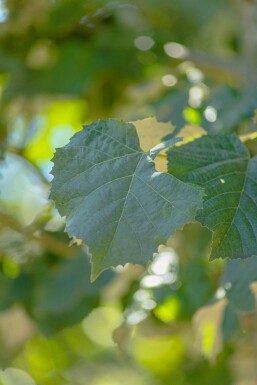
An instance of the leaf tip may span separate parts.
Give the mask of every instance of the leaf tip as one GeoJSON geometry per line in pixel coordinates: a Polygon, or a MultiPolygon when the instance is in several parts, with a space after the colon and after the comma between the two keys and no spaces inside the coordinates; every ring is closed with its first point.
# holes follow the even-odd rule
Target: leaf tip
{"type": "Polygon", "coordinates": [[[93,283],[99,276],[104,269],[102,269],[98,266],[95,265],[92,261],[91,259],[91,267],[90,282],[93,283]]]}

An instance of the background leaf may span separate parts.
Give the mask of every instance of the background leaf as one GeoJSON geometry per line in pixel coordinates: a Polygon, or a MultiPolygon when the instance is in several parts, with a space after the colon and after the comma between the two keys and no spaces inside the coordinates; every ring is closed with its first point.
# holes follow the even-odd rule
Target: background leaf
{"type": "Polygon", "coordinates": [[[205,188],[204,208],[198,212],[197,218],[202,224],[214,232],[212,246],[211,259],[222,257],[236,258],[240,257],[245,258],[257,253],[257,229],[256,225],[257,211],[257,178],[256,174],[257,164],[257,157],[250,159],[247,149],[234,134],[227,136],[205,136],[183,146],[168,151],[169,172],[184,181],[196,184],[205,188]]]}

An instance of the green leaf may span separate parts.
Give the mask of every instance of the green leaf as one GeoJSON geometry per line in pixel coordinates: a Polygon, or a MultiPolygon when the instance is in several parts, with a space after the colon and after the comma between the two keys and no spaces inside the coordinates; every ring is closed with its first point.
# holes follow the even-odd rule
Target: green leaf
{"type": "Polygon", "coordinates": [[[224,271],[221,280],[221,285],[226,291],[226,296],[228,301],[233,308],[242,311],[253,311],[256,307],[256,300],[254,294],[254,292],[251,287],[252,284],[257,281],[257,257],[254,256],[244,260],[227,260],[224,267],[224,271]]]}
{"type": "Polygon", "coordinates": [[[131,124],[113,120],[106,121],[102,120],[85,127],[81,132],[74,135],[69,144],[62,148],[57,150],[53,159],[54,163],[52,189],[50,197],[54,200],[60,213],[66,216],[66,230],[70,237],[75,236],[88,245],[92,254],[92,279],[96,278],[100,272],[110,267],[129,262],[145,265],[158,245],[165,243],[170,235],[190,221],[194,220],[195,214],[202,204],[202,190],[197,187],[183,183],[173,176],[155,171],[154,164],[149,153],[145,153],[141,150],[135,127],[131,124]]]}
{"type": "Polygon", "coordinates": [[[49,266],[34,266],[34,271],[30,267],[30,275],[24,274],[22,278],[30,282],[35,274],[41,269],[39,278],[34,282],[33,289],[31,283],[29,283],[29,292],[25,298],[30,300],[30,304],[26,303],[26,308],[37,323],[43,333],[48,336],[57,331],[81,321],[87,315],[96,307],[98,306],[101,300],[101,291],[104,291],[104,287],[108,284],[113,276],[113,271],[105,271],[93,285],[90,281],[90,266],[88,256],[78,248],[71,259],[62,258],[52,268],[49,266]]]}
{"type": "Polygon", "coordinates": [[[240,323],[238,315],[235,308],[228,303],[224,310],[223,318],[221,326],[222,328],[223,338],[226,342],[227,341],[231,340],[234,336],[240,329],[240,323]]]}
{"type": "Polygon", "coordinates": [[[206,195],[204,202],[203,209],[199,211],[197,218],[202,224],[213,231],[213,237],[211,259],[228,257],[233,258],[245,258],[257,254],[257,161],[257,157],[250,159],[247,148],[242,144],[236,135],[226,136],[206,136],[180,147],[168,151],[168,171],[183,181],[196,184],[204,188],[206,195]]]}

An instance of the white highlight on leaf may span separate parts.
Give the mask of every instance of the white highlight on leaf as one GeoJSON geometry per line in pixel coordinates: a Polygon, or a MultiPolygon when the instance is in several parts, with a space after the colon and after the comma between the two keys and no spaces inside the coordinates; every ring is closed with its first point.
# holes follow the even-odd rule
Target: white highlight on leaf
{"type": "Polygon", "coordinates": [[[150,50],[154,45],[155,43],[153,39],[151,37],[147,36],[139,36],[134,40],[134,44],[139,50],[146,51],[150,50]]]}
{"type": "Polygon", "coordinates": [[[222,178],[220,178],[220,181],[223,185],[225,182],[226,181],[222,178]]]}
{"type": "Polygon", "coordinates": [[[151,310],[155,308],[156,306],[156,302],[152,299],[148,299],[142,303],[142,308],[146,310],[151,310]]]}
{"type": "Polygon", "coordinates": [[[0,0],[0,23],[4,23],[8,18],[9,12],[7,8],[6,10],[5,2],[4,0],[0,0]]]}
{"type": "Polygon", "coordinates": [[[216,292],[215,296],[217,299],[221,299],[225,297],[226,296],[226,292],[224,288],[223,287],[219,287],[216,292]]]}
{"type": "Polygon", "coordinates": [[[178,257],[174,250],[171,248],[161,245],[159,248],[159,253],[154,255],[154,260],[150,266],[149,270],[149,274],[142,278],[141,282],[141,286],[145,288],[159,287],[159,286],[172,284],[177,281],[178,261],[178,257]]]}
{"type": "Polygon", "coordinates": [[[171,74],[167,74],[163,76],[161,80],[162,80],[163,85],[167,86],[165,87],[170,87],[174,86],[177,82],[177,78],[173,75],[171,74]]]}
{"type": "Polygon", "coordinates": [[[232,287],[232,283],[231,282],[227,282],[224,284],[224,288],[227,290],[228,290],[232,287]]]}
{"type": "Polygon", "coordinates": [[[142,279],[141,284],[143,287],[148,288],[161,286],[163,284],[163,280],[161,276],[151,275],[147,275],[142,279]]]}
{"type": "Polygon", "coordinates": [[[164,45],[164,50],[166,54],[170,57],[179,59],[183,59],[187,57],[188,55],[188,49],[184,46],[175,42],[169,42],[164,45]]]}
{"type": "Polygon", "coordinates": [[[158,275],[162,275],[168,273],[170,269],[171,265],[172,265],[177,262],[177,260],[175,252],[172,253],[172,251],[163,251],[165,252],[161,252],[154,261],[151,266],[151,270],[154,274],[158,275]]]}
{"type": "Polygon", "coordinates": [[[149,291],[141,289],[140,289],[136,291],[133,296],[134,300],[140,302],[147,301],[145,300],[149,299],[149,295],[150,297],[149,291]]]}
{"type": "Polygon", "coordinates": [[[217,111],[214,107],[210,106],[209,106],[205,109],[204,114],[205,118],[210,122],[215,122],[217,119],[217,111]]]}
{"type": "Polygon", "coordinates": [[[186,73],[189,81],[191,81],[193,83],[198,83],[202,81],[204,76],[202,72],[198,69],[194,68],[190,68],[186,73]]]}
{"type": "Polygon", "coordinates": [[[196,85],[192,87],[191,87],[189,91],[189,105],[194,108],[196,108],[200,106],[202,102],[204,95],[204,90],[203,88],[196,85]]]}
{"type": "Polygon", "coordinates": [[[147,317],[148,313],[146,311],[142,310],[136,310],[138,311],[133,311],[132,313],[127,315],[126,320],[129,325],[135,325],[142,321],[147,317]]]}

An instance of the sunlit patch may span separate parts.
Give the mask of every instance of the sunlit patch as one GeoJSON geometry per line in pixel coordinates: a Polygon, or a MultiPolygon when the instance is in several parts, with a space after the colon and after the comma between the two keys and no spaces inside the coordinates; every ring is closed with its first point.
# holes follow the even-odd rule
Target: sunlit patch
{"type": "Polygon", "coordinates": [[[89,339],[98,344],[106,347],[115,345],[112,338],[112,333],[114,329],[118,327],[121,323],[123,319],[122,314],[117,309],[110,307],[98,307],[93,310],[84,320],[82,324],[84,332],[85,332],[89,339]]]}
{"type": "Polygon", "coordinates": [[[27,134],[27,130],[28,130],[26,118],[21,114],[20,114],[12,120],[11,128],[8,133],[8,144],[11,146],[18,148],[22,148],[29,143],[29,142],[33,137],[40,127],[41,126],[45,123],[45,118],[39,115],[31,120],[31,131],[28,136],[27,134]],[[25,142],[24,138],[26,138],[25,142]]]}
{"type": "Polygon", "coordinates": [[[179,71],[183,74],[187,73],[187,71],[188,71],[195,68],[194,65],[194,63],[190,61],[185,61],[181,63],[178,67],[179,71]]]}
{"type": "Polygon", "coordinates": [[[222,178],[220,178],[220,182],[223,184],[225,184],[225,180],[222,178]]]}
{"type": "Polygon", "coordinates": [[[174,75],[170,74],[166,74],[168,75],[164,75],[161,80],[162,80],[162,82],[166,87],[170,87],[174,86],[177,82],[177,78],[174,75]]]}
{"type": "Polygon", "coordinates": [[[73,236],[69,244],[69,246],[75,245],[80,246],[82,245],[82,240],[78,238],[75,236],[73,236]]]}
{"type": "Polygon", "coordinates": [[[59,147],[66,143],[75,132],[81,129],[81,122],[86,110],[86,105],[85,101],[78,99],[59,99],[49,104],[42,111],[44,114],[40,116],[40,119],[33,120],[33,134],[25,150],[25,157],[38,165],[43,161],[49,160],[52,158],[55,147],[59,147]],[[54,132],[56,129],[56,135],[54,132]]]}
{"type": "Polygon", "coordinates": [[[230,282],[226,282],[224,285],[225,290],[227,290],[231,289],[232,285],[232,283],[230,282]]]}
{"type": "Polygon", "coordinates": [[[147,51],[151,49],[154,45],[155,43],[153,39],[151,37],[147,36],[139,36],[134,40],[134,44],[136,47],[137,48],[142,51],[147,51]]]}
{"type": "MultiPolygon", "coordinates": [[[[149,369],[152,373],[156,374],[160,378],[170,378],[171,371],[175,371],[176,375],[176,384],[185,384],[184,377],[180,377],[180,368],[182,367],[182,363],[185,357],[185,347],[184,342],[180,336],[160,335],[153,333],[147,336],[138,334],[135,334],[130,344],[130,352],[139,364],[149,369]]],[[[174,383],[168,381],[169,384],[174,383]]],[[[144,383],[149,384],[149,381],[144,383]]]]}
{"type": "Polygon", "coordinates": [[[205,118],[210,122],[215,122],[217,119],[217,111],[214,107],[210,106],[209,106],[205,109],[204,114],[205,118]]]}
{"type": "Polygon", "coordinates": [[[148,313],[157,306],[155,300],[151,298],[152,294],[150,290],[142,289],[138,289],[133,296],[134,301],[135,301],[132,307],[126,310],[125,314],[126,322],[129,324],[136,324],[140,322],[147,317],[148,313]]]}
{"type": "Polygon", "coordinates": [[[200,112],[197,110],[191,107],[186,107],[183,112],[183,116],[188,123],[196,125],[200,124],[201,119],[200,112]]]}
{"type": "Polygon", "coordinates": [[[151,310],[155,308],[156,306],[156,302],[152,299],[149,299],[145,300],[142,304],[142,308],[146,310],[151,310]]]}
{"type": "Polygon", "coordinates": [[[1,180],[1,192],[0,199],[5,212],[13,216],[24,225],[30,225],[41,213],[46,212],[49,206],[47,197],[49,193],[49,187],[42,180],[36,168],[33,167],[32,164],[15,154],[6,154],[5,159],[1,164],[0,170],[1,180]]]}
{"type": "Polygon", "coordinates": [[[141,289],[139,290],[138,290],[134,293],[133,297],[135,301],[142,302],[148,299],[149,299],[150,295],[149,291],[141,289]]]}
{"type": "Polygon", "coordinates": [[[51,143],[54,148],[61,147],[67,144],[69,140],[74,133],[74,130],[72,126],[70,125],[59,125],[61,126],[56,126],[55,128],[51,133],[49,138],[51,143]]]}
{"type": "Polygon", "coordinates": [[[65,217],[61,217],[60,213],[58,211],[54,206],[51,211],[51,218],[46,224],[44,227],[45,230],[48,231],[52,232],[59,231],[64,227],[65,223],[65,217]]]}
{"type": "Polygon", "coordinates": [[[4,258],[2,262],[2,268],[3,272],[7,277],[14,278],[18,277],[20,273],[20,267],[16,261],[14,261],[8,258],[4,258]]]}
{"type": "Polygon", "coordinates": [[[141,287],[146,288],[150,288],[173,284],[177,279],[177,272],[178,258],[176,254],[173,249],[164,246],[160,246],[159,253],[155,255],[154,261],[152,263],[149,268],[149,274],[143,277],[141,281],[141,287]]]}
{"type": "Polygon", "coordinates": [[[115,272],[116,271],[118,273],[120,273],[124,270],[125,266],[121,265],[117,265],[117,266],[113,268],[115,272]]]}
{"type": "Polygon", "coordinates": [[[0,379],[2,384],[5,385],[10,385],[15,384],[20,385],[24,384],[29,385],[36,385],[36,384],[29,374],[22,370],[17,368],[7,368],[4,370],[0,370],[0,379]]]}
{"type": "MultiPolygon", "coordinates": [[[[245,141],[256,139],[257,137],[257,132],[252,132],[254,133],[249,133],[241,135],[239,135],[239,137],[242,142],[247,142],[245,141]]],[[[256,125],[257,121],[257,116],[255,116],[254,118],[254,122],[256,125]]],[[[256,115],[256,112],[255,113],[256,115]]]]}
{"type": "Polygon", "coordinates": [[[169,272],[167,273],[162,276],[163,284],[166,284],[167,285],[175,283],[177,279],[177,274],[174,272],[169,272]]]}
{"type": "Polygon", "coordinates": [[[166,54],[170,57],[178,59],[183,59],[187,57],[188,55],[188,49],[184,46],[175,42],[169,42],[164,45],[164,50],[166,54]]]}
{"type": "MultiPolygon", "coordinates": [[[[152,179],[159,176],[161,173],[162,172],[155,172],[151,175],[151,179],[152,179]]],[[[151,161],[152,161],[151,157],[149,157],[151,161]]]]}
{"type": "Polygon", "coordinates": [[[196,86],[191,87],[189,91],[189,105],[194,108],[196,108],[200,106],[204,97],[204,89],[201,87],[196,85],[196,86]]]}
{"type": "Polygon", "coordinates": [[[197,83],[202,81],[204,77],[203,72],[196,68],[192,68],[188,70],[187,70],[186,74],[188,78],[188,80],[192,82],[193,83],[197,83]]]}
{"type": "Polygon", "coordinates": [[[142,278],[141,283],[142,287],[149,288],[161,286],[163,283],[163,278],[160,276],[152,275],[148,275],[142,278]]]}
{"type": "Polygon", "coordinates": [[[148,314],[145,310],[141,309],[137,310],[135,310],[128,313],[126,314],[125,312],[126,320],[127,324],[131,325],[135,325],[139,323],[144,320],[147,316],[148,314]]]}
{"type": "Polygon", "coordinates": [[[221,299],[225,297],[226,296],[226,292],[224,288],[223,287],[219,287],[216,292],[215,295],[215,296],[217,299],[221,299]]]}
{"type": "Polygon", "coordinates": [[[216,330],[215,329],[215,325],[212,323],[208,323],[203,329],[203,336],[202,345],[203,353],[208,356],[212,350],[214,343],[215,334],[216,330]]]}
{"type": "MultiPolygon", "coordinates": [[[[198,309],[193,318],[193,325],[195,330],[196,336],[196,341],[202,353],[210,360],[214,361],[217,355],[222,349],[223,344],[222,327],[222,322],[224,314],[224,311],[227,305],[226,297],[208,306],[198,309]]],[[[224,289],[219,291],[223,296],[224,289]]]]}
{"type": "Polygon", "coordinates": [[[153,262],[151,266],[151,270],[154,274],[158,275],[162,275],[168,273],[171,265],[177,262],[176,254],[170,250],[168,251],[164,251],[159,254],[153,262]]]}
{"type": "Polygon", "coordinates": [[[163,304],[158,305],[154,311],[154,313],[157,317],[158,318],[164,322],[170,322],[176,320],[179,313],[180,308],[180,304],[177,298],[173,297],[169,298],[162,303],[163,304]]]}
{"type": "Polygon", "coordinates": [[[5,1],[4,0],[0,0],[0,23],[2,23],[6,21],[7,21],[9,13],[10,12],[6,9],[5,5],[5,1]]]}

